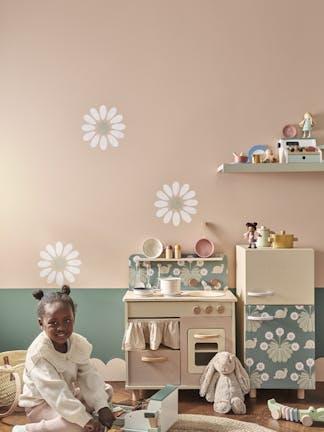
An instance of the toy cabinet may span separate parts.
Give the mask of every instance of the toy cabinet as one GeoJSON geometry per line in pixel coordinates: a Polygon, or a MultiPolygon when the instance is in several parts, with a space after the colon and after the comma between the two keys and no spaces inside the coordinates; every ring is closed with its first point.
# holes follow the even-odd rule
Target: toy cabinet
{"type": "Polygon", "coordinates": [[[240,333],[240,356],[250,377],[251,385],[251,396],[255,397],[257,388],[292,389],[297,389],[298,398],[303,398],[305,389],[315,389],[315,322],[314,299],[314,249],[306,248],[276,249],[270,248],[250,249],[246,246],[236,245],[236,284],[238,300],[238,321],[244,323],[240,333]]]}

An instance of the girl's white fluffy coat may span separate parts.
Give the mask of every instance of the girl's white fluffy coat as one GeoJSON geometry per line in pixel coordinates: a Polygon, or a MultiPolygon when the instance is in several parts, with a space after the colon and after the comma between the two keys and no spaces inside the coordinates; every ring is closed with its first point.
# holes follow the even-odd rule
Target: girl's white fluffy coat
{"type": "Polygon", "coordinates": [[[107,394],[104,387],[104,382],[94,367],[89,361],[93,346],[82,336],[76,333],[72,334],[68,342],[68,350],[65,354],[56,351],[51,341],[43,331],[32,343],[27,351],[26,364],[24,374],[24,387],[19,403],[20,407],[31,408],[45,401],[50,406],[62,417],[69,422],[79,424],[82,428],[92,417],[86,410],[85,406],[79,399],[84,400],[87,405],[97,411],[102,408],[107,406],[107,394]]]}

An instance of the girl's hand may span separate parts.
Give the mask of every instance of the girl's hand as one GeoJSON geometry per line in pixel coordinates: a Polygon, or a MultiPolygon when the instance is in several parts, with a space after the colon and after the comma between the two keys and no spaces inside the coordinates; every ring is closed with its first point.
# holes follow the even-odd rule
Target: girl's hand
{"type": "Polygon", "coordinates": [[[110,429],[112,425],[115,420],[115,417],[111,411],[108,407],[104,407],[106,408],[103,408],[98,411],[99,419],[99,420],[103,425],[109,427],[110,429]]]}
{"type": "Polygon", "coordinates": [[[84,430],[88,432],[104,432],[104,428],[103,425],[93,419],[92,419],[85,425],[84,430]]]}

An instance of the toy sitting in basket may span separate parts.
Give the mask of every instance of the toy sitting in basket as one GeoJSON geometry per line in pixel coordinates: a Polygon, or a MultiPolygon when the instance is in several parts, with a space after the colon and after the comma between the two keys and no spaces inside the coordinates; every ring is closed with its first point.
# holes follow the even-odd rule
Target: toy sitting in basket
{"type": "Polygon", "coordinates": [[[278,403],[273,398],[268,401],[268,407],[271,413],[272,418],[277,419],[275,420],[283,419],[294,422],[301,422],[305,426],[312,426],[314,421],[319,421],[324,422],[324,408],[320,408],[316,409],[311,406],[307,409],[301,409],[289,407],[278,403]]]}

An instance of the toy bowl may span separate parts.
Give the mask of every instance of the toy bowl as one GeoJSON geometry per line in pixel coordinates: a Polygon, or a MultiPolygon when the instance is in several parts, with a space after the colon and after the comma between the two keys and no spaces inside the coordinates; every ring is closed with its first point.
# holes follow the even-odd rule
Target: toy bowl
{"type": "Polygon", "coordinates": [[[196,244],[194,249],[196,254],[200,257],[203,258],[207,258],[211,256],[214,252],[214,245],[212,241],[206,238],[201,238],[203,239],[198,240],[196,244]]]}
{"type": "Polygon", "coordinates": [[[163,250],[164,249],[163,244],[159,239],[153,238],[149,238],[144,241],[142,246],[142,250],[145,256],[149,258],[158,258],[162,254],[163,250]]]}

